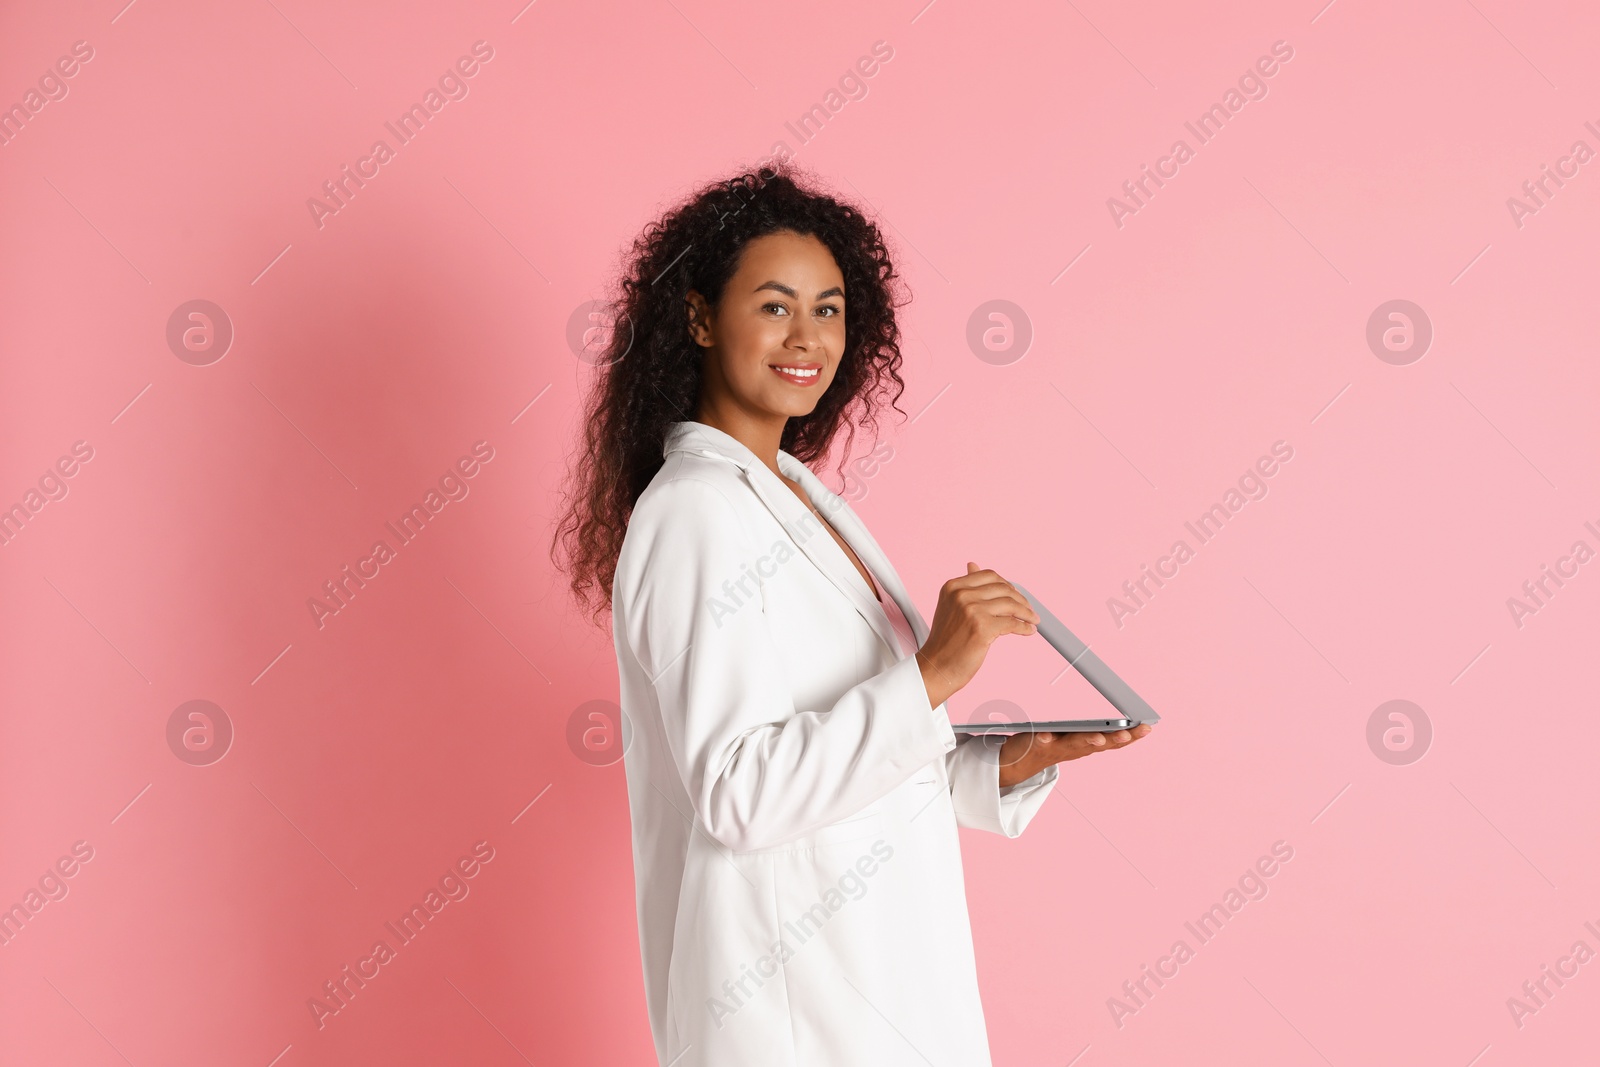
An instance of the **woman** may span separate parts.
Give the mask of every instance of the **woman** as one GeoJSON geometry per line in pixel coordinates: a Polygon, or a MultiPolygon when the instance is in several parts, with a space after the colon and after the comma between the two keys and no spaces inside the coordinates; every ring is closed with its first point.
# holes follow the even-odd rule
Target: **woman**
{"type": "Polygon", "coordinates": [[[1018,836],[1048,796],[1060,761],[1123,746],[1150,731],[1011,737],[1000,746],[954,736],[944,702],[972,679],[997,635],[1034,633],[1038,616],[1014,586],[976,563],[941,587],[930,629],[862,521],[806,467],[826,455],[843,427],[848,457],[856,418],[870,426],[889,381],[903,392],[891,265],[878,230],[855,209],[801,185],[789,169],[767,169],[709,186],[645,230],[621,283],[618,323],[591,397],[573,501],[558,530],[579,599],[611,610],[623,710],[633,728],[625,755],[646,1001],[661,1065],[977,1065],[990,1063],[966,907],[957,826],[1018,836]]]}

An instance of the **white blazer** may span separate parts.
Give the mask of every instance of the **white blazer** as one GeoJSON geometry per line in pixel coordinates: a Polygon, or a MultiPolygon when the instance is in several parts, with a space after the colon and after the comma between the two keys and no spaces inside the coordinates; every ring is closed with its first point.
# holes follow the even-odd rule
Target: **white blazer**
{"type": "MultiPolygon", "coordinates": [[[[751,451],[731,435],[700,422],[673,422],[664,444],[665,463],[638,500],[626,530],[613,585],[613,627],[623,711],[632,729],[625,754],[645,992],[656,1052],[662,1067],[973,1066],[990,1064],[967,912],[957,826],[1017,837],[1042,805],[1058,776],[1054,766],[1001,794],[993,745],[953,734],[945,704],[932,708],[915,658],[900,647],[886,612],[822,524],[751,451]]],[[[779,450],[778,466],[829,520],[904,614],[920,647],[928,629],[883,552],[850,507],[792,455],[779,450]]]]}

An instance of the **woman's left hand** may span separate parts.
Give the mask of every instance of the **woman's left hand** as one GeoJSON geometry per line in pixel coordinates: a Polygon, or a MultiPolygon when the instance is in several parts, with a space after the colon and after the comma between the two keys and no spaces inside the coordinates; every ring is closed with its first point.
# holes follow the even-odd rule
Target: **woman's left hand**
{"type": "Polygon", "coordinates": [[[1010,735],[999,750],[999,786],[1012,786],[1032,777],[1053,764],[1101,752],[1122,748],[1149,734],[1154,727],[1151,723],[1142,723],[1129,730],[1120,730],[1110,733],[1088,732],[1055,733],[1041,732],[1010,735]]]}

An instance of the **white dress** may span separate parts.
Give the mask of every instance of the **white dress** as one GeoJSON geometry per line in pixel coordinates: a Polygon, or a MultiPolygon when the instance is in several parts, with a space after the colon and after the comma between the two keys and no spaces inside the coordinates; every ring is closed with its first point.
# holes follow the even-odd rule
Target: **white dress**
{"type": "Polygon", "coordinates": [[[704,423],[674,422],[664,443],[665,461],[631,514],[613,585],[613,625],[622,707],[630,728],[625,755],[645,992],[656,1053],[662,1067],[975,1066],[990,1064],[965,896],[957,826],[1018,836],[1043,803],[1058,774],[1054,766],[1001,794],[992,747],[954,735],[945,705],[931,708],[914,654],[928,630],[886,557],[851,508],[794,457],[780,450],[777,462],[852,548],[889,600],[881,604],[815,515],[737,439],[704,423]]]}

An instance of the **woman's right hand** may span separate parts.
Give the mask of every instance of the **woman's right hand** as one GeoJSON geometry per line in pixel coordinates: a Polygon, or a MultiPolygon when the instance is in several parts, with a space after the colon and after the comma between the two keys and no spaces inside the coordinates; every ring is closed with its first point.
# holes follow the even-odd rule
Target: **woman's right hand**
{"type": "Polygon", "coordinates": [[[932,708],[937,707],[970,682],[982,664],[994,639],[1003,633],[1035,634],[1040,617],[1017,589],[994,572],[969,561],[967,575],[951,579],[942,585],[927,639],[916,654],[932,708]]]}

